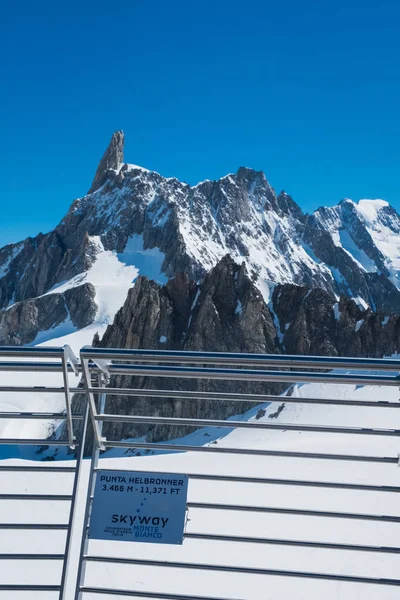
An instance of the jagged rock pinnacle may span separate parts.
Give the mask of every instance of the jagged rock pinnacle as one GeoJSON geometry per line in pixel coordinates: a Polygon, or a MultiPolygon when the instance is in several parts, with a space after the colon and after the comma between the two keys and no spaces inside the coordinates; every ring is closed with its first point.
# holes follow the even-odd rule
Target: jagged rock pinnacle
{"type": "Polygon", "coordinates": [[[99,163],[92,185],[88,193],[92,193],[98,189],[105,181],[107,177],[107,173],[110,169],[117,170],[123,161],[124,141],[124,135],[123,131],[116,131],[112,136],[111,140],[102,158],[99,163]]]}

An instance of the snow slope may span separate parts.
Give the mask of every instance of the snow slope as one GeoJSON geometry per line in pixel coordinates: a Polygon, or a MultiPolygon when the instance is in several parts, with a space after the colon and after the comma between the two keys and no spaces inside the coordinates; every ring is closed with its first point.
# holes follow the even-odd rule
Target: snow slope
{"type": "Polygon", "coordinates": [[[365,272],[380,272],[386,270],[390,281],[400,290],[400,221],[399,216],[390,206],[388,202],[378,199],[372,200],[362,199],[357,202],[347,199],[336,207],[319,209],[314,214],[319,225],[330,233],[335,244],[344,250],[361,270],[365,272]]]}
{"type": "MultiPolygon", "coordinates": [[[[86,572],[88,585],[189,594],[251,600],[398,600],[400,592],[394,587],[288,578],[269,576],[170,569],[140,566],[105,565],[90,562],[86,572]]],[[[346,574],[371,577],[398,578],[399,555],[229,542],[205,541],[186,539],[182,547],[153,546],[148,544],[90,541],[89,553],[166,560],[346,574]]],[[[119,457],[113,450],[101,459],[101,467],[165,472],[214,473],[261,477],[368,483],[378,485],[399,485],[399,469],[394,465],[281,458],[192,453],[131,457],[129,452],[119,457]]],[[[372,545],[398,546],[400,524],[301,516],[193,509],[189,513],[188,531],[263,537],[372,545]]],[[[249,505],[400,515],[397,494],[377,492],[190,480],[188,500],[249,505]]],[[[395,456],[399,453],[398,439],[394,438],[281,431],[243,430],[231,432],[218,439],[218,447],[238,447],[395,456]]],[[[365,408],[287,404],[274,422],[365,426],[400,428],[400,413],[397,409],[365,408]]],[[[374,401],[381,400],[398,401],[398,390],[344,385],[305,384],[294,387],[293,395],[299,397],[332,397],[374,401]]],[[[63,533],[43,531],[39,537],[33,532],[5,532],[0,539],[0,551],[61,551],[63,533]]],[[[0,490],[9,492],[68,492],[68,475],[35,475],[19,474],[0,479],[0,490]]],[[[0,561],[0,581],[16,582],[56,583],[59,570],[55,563],[27,563],[22,578],[19,564],[14,561],[0,561]]],[[[29,514],[25,513],[26,504],[3,502],[3,520],[12,521],[60,520],[66,518],[67,507],[65,503],[41,504],[32,502],[29,514]]],[[[260,421],[268,421],[277,408],[276,404],[265,407],[266,412],[260,421]]],[[[199,444],[209,441],[206,430],[193,434],[199,444]]],[[[12,598],[42,600],[45,596],[22,593],[12,598]]],[[[12,599],[10,594],[0,592],[0,600],[12,599]]],[[[87,598],[106,598],[110,596],[91,594],[87,598]]],[[[253,409],[246,418],[255,419],[253,409]]],[[[47,594],[45,598],[54,599],[57,595],[47,594]]]]}
{"type": "Polygon", "coordinates": [[[52,329],[40,332],[30,345],[53,345],[60,346],[68,343],[77,355],[81,347],[91,343],[95,333],[98,332],[100,336],[104,333],[108,325],[113,322],[114,316],[124,303],[129,289],[133,287],[135,281],[139,274],[146,276],[162,284],[167,280],[161,269],[164,256],[157,248],[144,251],[142,236],[134,235],[128,240],[124,252],[119,254],[113,251],[105,250],[99,236],[94,236],[90,239],[96,250],[96,258],[92,266],[86,271],[52,288],[46,295],[54,293],[61,293],[85,283],[90,283],[95,287],[96,293],[95,300],[98,308],[94,322],[88,326],[79,330],[73,325],[70,319],[52,329]]]}
{"type": "Polygon", "coordinates": [[[246,215],[243,222],[236,223],[234,216],[231,226],[227,226],[229,212],[236,213],[233,175],[220,181],[222,197],[217,209],[202,196],[202,186],[196,186],[192,202],[188,205],[180,203],[176,205],[179,222],[179,231],[184,241],[187,254],[198,264],[209,270],[213,267],[228,253],[239,264],[245,262],[248,272],[258,274],[256,284],[265,296],[265,288],[268,282],[285,283],[302,281],[305,271],[310,273],[310,277],[320,277],[327,281],[332,281],[332,275],[327,267],[314,259],[306,245],[299,242],[294,220],[290,215],[280,214],[272,210],[266,210],[254,191],[249,197],[246,215]],[[201,205],[201,222],[199,227],[199,220],[194,218],[196,204],[201,205]],[[235,243],[231,241],[236,237],[235,243]]]}

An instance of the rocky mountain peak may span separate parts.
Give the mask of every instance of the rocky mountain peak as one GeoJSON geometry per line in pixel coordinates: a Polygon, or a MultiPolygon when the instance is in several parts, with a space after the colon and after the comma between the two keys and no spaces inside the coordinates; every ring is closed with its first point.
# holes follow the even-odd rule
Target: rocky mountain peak
{"type": "Polygon", "coordinates": [[[236,175],[238,183],[242,181],[248,182],[252,182],[256,180],[260,180],[264,182],[267,182],[265,175],[262,171],[257,171],[251,168],[243,166],[240,166],[237,171],[236,175]]]}
{"type": "Polygon", "coordinates": [[[290,195],[283,190],[282,190],[277,197],[277,204],[279,208],[284,214],[288,215],[292,215],[300,221],[304,221],[305,217],[299,205],[297,205],[290,195]]]}
{"type": "Polygon", "coordinates": [[[117,170],[123,162],[124,152],[124,135],[123,131],[115,131],[102,158],[99,163],[92,185],[88,193],[90,194],[100,188],[106,180],[110,170],[117,170]]]}
{"type": "MultiPolygon", "coordinates": [[[[215,306],[221,306],[224,324],[231,326],[229,320],[244,303],[242,295],[248,276],[268,304],[276,284],[300,285],[307,289],[320,288],[337,299],[341,294],[353,298],[360,309],[382,310],[387,315],[400,313],[400,216],[385,200],[344,200],[337,206],[318,209],[313,215],[304,215],[300,208],[286,192],[276,194],[263,172],[244,167],[215,181],[207,180],[193,186],[133,164],[123,164],[124,133],[116,131],[96,171],[90,194],[74,201],[68,213],[54,230],[0,249],[0,310],[9,312],[0,323],[3,328],[3,339],[15,339],[19,329],[29,330],[20,325],[29,311],[30,334],[22,335],[21,340],[35,339],[34,330],[46,330],[51,300],[56,308],[52,324],[61,324],[63,319],[73,328],[76,321],[69,307],[69,317],[64,308],[65,290],[78,288],[86,282],[94,284],[95,292],[87,287],[76,293],[80,302],[83,294],[92,308],[90,315],[102,324],[102,332],[122,305],[128,290],[138,273],[163,283],[172,278],[164,293],[172,295],[175,315],[181,314],[179,327],[174,325],[175,336],[179,339],[179,330],[188,321],[193,291],[180,272],[193,281],[205,280],[202,291],[208,299],[205,306],[217,332],[225,329],[215,318],[215,306]],[[27,302],[27,313],[22,305],[10,310],[15,304],[27,302]],[[212,271],[222,259],[222,266],[212,271]]],[[[196,341],[199,348],[207,336],[196,341]]],[[[312,293],[307,299],[307,307],[314,297],[312,293]]],[[[163,330],[158,337],[169,337],[163,330]]],[[[194,326],[197,311],[190,322],[194,326]]],[[[286,304],[281,316],[289,311],[286,304]]]]}
{"type": "Polygon", "coordinates": [[[339,206],[346,206],[350,207],[355,204],[350,198],[342,198],[339,203],[339,206]]]}

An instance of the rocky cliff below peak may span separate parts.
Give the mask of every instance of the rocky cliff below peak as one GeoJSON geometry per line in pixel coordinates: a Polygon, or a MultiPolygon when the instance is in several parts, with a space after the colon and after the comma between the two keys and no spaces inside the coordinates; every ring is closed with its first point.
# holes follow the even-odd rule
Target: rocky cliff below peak
{"type": "MultiPolygon", "coordinates": [[[[140,276],[123,305],[101,339],[97,338],[93,343],[100,347],[149,348],[161,349],[304,354],[377,357],[397,353],[400,347],[400,318],[396,315],[386,317],[381,313],[361,309],[356,302],[344,296],[338,301],[333,294],[322,289],[312,289],[291,284],[276,285],[268,306],[249,275],[245,264],[239,265],[228,256],[222,259],[206,276],[201,283],[192,282],[187,274],[180,274],[163,286],[140,276]]],[[[129,414],[150,414],[164,416],[184,416],[210,418],[225,418],[249,409],[249,404],[209,401],[194,402],[178,400],[172,397],[165,400],[125,397],[110,397],[107,401],[107,412],[125,412],[129,414]]],[[[182,389],[220,391],[238,391],[250,393],[276,393],[285,389],[277,384],[266,384],[206,381],[174,381],[170,379],[132,378],[115,376],[110,385],[151,389],[156,385],[164,389],[182,389]]],[[[147,435],[149,440],[156,441],[185,435],[189,431],[184,427],[157,427],[123,425],[110,423],[105,426],[105,435],[114,439],[147,435]]]]}
{"type": "Polygon", "coordinates": [[[21,302],[14,303],[10,308],[0,311],[0,345],[26,345],[41,341],[36,337],[43,331],[53,330],[64,323],[69,322],[72,329],[81,329],[93,322],[97,309],[95,301],[96,291],[93,285],[88,282],[82,285],[63,291],[65,292],[48,294],[21,302]]]}

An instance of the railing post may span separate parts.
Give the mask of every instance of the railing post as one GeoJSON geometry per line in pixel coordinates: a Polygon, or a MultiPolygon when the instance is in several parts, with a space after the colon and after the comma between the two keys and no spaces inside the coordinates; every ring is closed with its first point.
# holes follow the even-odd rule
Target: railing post
{"type": "MultiPolygon", "coordinates": [[[[68,372],[68,368],[67,347],[64,347],[64,351],[62,357],[62,368],[64,388],[66,408],[67,422],[67,426],[69,445],[71,449],[75,449],[75,442],[76,440],[74,435],[72,413],[72,407],[71,396],[69,386],[68,372]]],[[[76,370],[75,372],[76,376],[78,374],[76,370]]]]}
{"type": "Polygon", "coordinates": [[[67,591],[68,576],[71,562],[72,548],[73,534],[75,527],[75,523],[77,508],[78,497],[81,479],[81,473],[82,462],[84,458],[84,452],[89,412],[89,405],[87,401],[84,406],[82,425],[79,442],[78,451],[76,462],[76,469],[74,479],[72,496],[65,549],[61,580],[61,586],[59,600],[68,600],[67,591]]]}
{"type": "Polygon", "coordinates": [[[105,450],[104,441],[101,432],[102,428],[100,424],[96,419],[97,413],[96,405],[93,393],[91,391],[91,377],[89,367],[88,360],[82,357],[81,364],[83,373],[83,377],[87,396],[90,409],[90,416],[92,423],[94,437],[96,444],[101,450],[105,450]]]}
{"type": "MultiPolygon", "coordinates": [[[[94,431],[93,446],[90,465],[90,470],[87,491],[84,517],[81,535],[81,541],[74,599],[79,600],[81,596],[81,588],[83,585],[85,577],[86,565],[85,557],[88,550],[88,526],[92,504],[92,499],[94,492],[96,480],[96,470],[98,466],[100,451],[100,446],[97,438],[95,434],[96,430],[93,426],[94,431]]],[[[104,413],[106,398],[106,393],[101,393],[99,400],[99,414],[104,413]]],[[[101,422],[97,423],[94,419],[97,413],[92,415],[92,423],[98,428],[99,440],[101,438],[103,423],[101,422]]],[[[87,391],[91,384],[90,372],[86,364],[87,374],[85,381],[88,399],[91,392],[87,391]]],[[[98,374],[98,386],[103,387],[103,374],[98,374]]],[[[92,404],[88,402],[89,410],[92,411],[92,404]]],[[[93,404],[95,409],[95,401],[92,393],[93,404]]]]}

